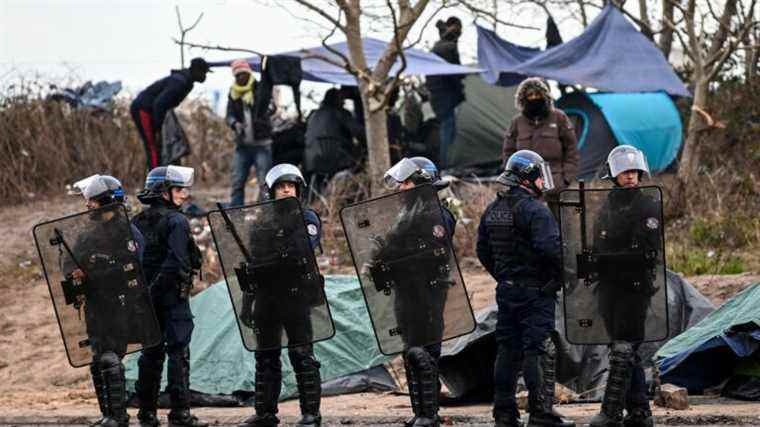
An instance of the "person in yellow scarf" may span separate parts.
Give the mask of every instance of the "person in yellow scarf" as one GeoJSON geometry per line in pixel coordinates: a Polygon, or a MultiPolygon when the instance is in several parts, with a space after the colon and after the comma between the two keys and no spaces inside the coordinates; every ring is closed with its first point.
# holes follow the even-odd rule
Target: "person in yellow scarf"
{"type": "Polygon", "coordinates": [[[235,134],[234,140],[236,145],[233,160],[232,171],[231,206],[242,206],[245,202],[245,187],[252,165],[256,170],[257,184],[263,186],[265,176],[272,165],[272,128],[268,106],[257,106],[256,90],[257,83],[250,65],[245,59],[237,59],[230,64],[235,81],[230,88],[227,107],[226,122],[235,134]]]}

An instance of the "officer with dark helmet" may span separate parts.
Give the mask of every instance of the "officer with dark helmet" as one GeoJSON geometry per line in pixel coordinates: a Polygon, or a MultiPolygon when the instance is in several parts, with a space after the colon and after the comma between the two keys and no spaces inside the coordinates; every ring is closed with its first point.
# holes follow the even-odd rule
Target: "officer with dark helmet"
{"type": "MultiPolygon", "coordinates": [[[[445,287],[432,290],[403,285],[398,286],[394,306],[395,315],[399,325],[403,325],[405,332],[401,335],[407,350],[403,355],[411,404],[415,416],[406,422],[406,426],[437,426],[441,423],[438,414],[439,406],[438,402],[440,387],[437,364],[441,354],[441,341],[444,324],[443,320],[447,291],[445,287]],[[419,304],[419,298],[433,299],[423,306],[419,304]],[[409,326],[427,324],[426,328],[411,327],[409,326]],[[421,346],[422,343],[437,342],[436,344],[421,346]]],[[[441,181],[438,169],[433,162],[423,156],[402,159],[387,171],[384,177],[385,182],[388,187],[395,190],[408,190],[420,185],[431,184],[439,190],[444,189],[448,184],[441,181]]],[[[404,252],[410,243],[415,249],[418,244],[416,237],[418,232],[409,228],[414,226],[414,214],[407,215],[400,214],[401,221],[395,224],[381,252],[404,252]]],[[[447,239],[451,242],[455,231],[456,219],[449,209],[441,205],[447,239]]]]}
{"type": "Polygon", "coordinates": [[[189,346],[194,325],[188,298],[194,275],[201,265],[201,254],[192,237],[188,219],[178,210],[189,197],[189,188],[193,185],[194,170],[190,167],[172,166],[156,167],[148,173],[144,190],[137,195],[138,199],[148,207],[134,218],[133,222],[145,237],[144,271],[163,336],[161,344],[143,351],[138,362],[139,372],[135,389],[140,402],[138,418],[142,426],[158,426],[157,403],[164,361],[168,354],[168,390],[172,407],[168,417],[170,425],[199,427],[208,425],[190,413],[189,370],[189,346]]]}
{"type": "MultiPolygon", "coordinates": [[[[113,231],[121,229],[120,224],[113,224],[114,212],[100,212],[96,227],[80,235],[74,244],[72,250],[91,272],[96,270],[100,273],[90,279],[95,281],[83,297],[84,315],[89,343],[94,355],[90,367],[92,378],[102,417],[94,426],[121,427],[129,424],[126,402],[125,368],[121,361],[127,350],[127,343],[140,341],[138,332],[131,331],[140,316],[134,316],[132,300],[137,295],[120,295],[129,300],[122,304],[117,297],[122,291],[123,282],[113,274],[102,274],[104,270],[90,264],[104,258],[111,258],[116,237],[113,231]],[[106,324],[103,319],[113,319],[106,324]]],[[[93,210],[116,203],[124,203],[125,193],[119,180],[109,175],[94,175],[72,184],[73,192],[85,197],[87,210],[93,210]]],[[[65,258],[63,271],[78,280],[86,279],[86,273],[75,265],[70,258],[65,258]]],[[[136,251],[140,261],[145,246],[142,234],[132,225],[132,235],[137,246],[136,251]]],[[[107,269],[113,273],[119,274],[120,269],[107,269]]]]}
{"type": "Polygon", "coordinates": [[[605,262],[611,268],[600,268],[598,275],[597,297],[602,319],[609,335],[614,340],[611,346],[609,375],[600,413],[592,418],[590,425],[596,427],[608,426],[645,427],[654,425],[646,392],[645,374],[637,348],[645,340],[647,315],[653,296],[658,291],[656,283],[656,261],[662,248],[661,211],[660,206],[650,195],[638,188],[644,175],[649,175],[649,170],[644,154],[631,145],[620,145],[611,151],[607,160],[608,178],[615,186],[598,212],[594,223],[593,238],[594,251],[600,253],[621,253],[626,248],[639,248],[651,262],[634,271],[612,260],[605,262]],[[624,408],[628,414],[623,418],[624,408]]]}
{"type": "MultiPolygon", "coordinates": [[[[263,286],[258,289],[255,297],[244,292],[240,317],[243,324],[253,326],[258,347],[270,349],[255,351],[256,368],[255,381],[255,414],[244,421],[240,427],[276,426],[280,423],[277,416],[282,380],[282,370],[280,357],[281,336],[284,329],[289,342],[304,343],[289,348],[288,355],[295,374],[302,417],[296,426],[319,426],[321,422],[320,406],[321,400],[321,387],[320,364],[315,357],[312,344],[313,331],[311,320],[311,306],[309,301],[291,296],[289,287],[282,283],[272,283],[271,286],[263,286]]],[[[265,178],[266,189],[269,199],[278,200],[293,197],[301,199],[305,190],[305,181],[299,169],[292,164],[282,163],[271,168],[265,178]]],[[[265,234],[271,231],[280,232],[281,228],[273,229],[267,226],[267,219],[263,218],[260,226],[252,227],[249,246],[253,259],[267,256],[262,251],[271,253],[271,248],[260,243],[273,241],[265,234]]],[[[317,212],[305,207],[303,213],[310,245],[313,251],[320,246],[321,222],[317,212]]],[[[276,209],[271,215],[278,215],[276,209]]],[[[278,218],[272,218],[272,224],[278,218]]]]}
{"type": "Polygon", "coordinates": [[[515,396],[518,373],[522,364],[523,375],[529,394],[529,426],[574,426],[573,422],[565,421],[553,410],[554,388],[554,360],[556,350],[550,336],[554,329],[556,284],[560,282],[562,260],[558,226],[550,211],[540,200],[542,193],[554,188],[550,166],[536,152],[522,149],[509,157],[504,173],[497,180],[508,189],[498,192],[496,200],[488,206],[482,216],[478,231],[477,254],[482,265],[497,281],[496,295],[498,310],[496,337],[498,348],[494,371],[495,390],[493,415],[497,426],[522,426],[515,396]]]}

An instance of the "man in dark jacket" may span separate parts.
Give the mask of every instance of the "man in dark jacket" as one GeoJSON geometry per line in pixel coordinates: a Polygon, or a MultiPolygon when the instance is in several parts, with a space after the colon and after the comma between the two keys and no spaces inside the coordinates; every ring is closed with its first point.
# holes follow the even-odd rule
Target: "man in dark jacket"
{"type": "Polygon", "coordinates": [[[530,150],[539,154],[551,167],[555,188],[545,194],[545,198],[553,214],[557,217],[557,204],[559,200],[559,192],[564,189],[576,178],[578,161],[577,140],[572,124],[564,112],[554,107],[549,87],[541,78],[534,77],[523,80],[516,93],[515,104],[520,113],[513,118],[502,147],[502,162],[519,150],[530,150]]]}
{"type": "MultiPolygon", "coordinates": [[[[440,124],[440,151],[438,163],[441,169],[448,167],[448,150],[454,142],[456,135],[456,124],[455,109],[465,98],[464,94],[463,75],[447,75],[445,76],[430,76],[426,78],[426,85],[431,95],[431,105],[440,124]]],[[[462,23],[457,17],[451,17],[445,22],[440,20],[435,24],[439,31],[440,38],[431,51],[451,64],[461,64],[457,44],[462,32],[462,23]]]]}
{"type": "Polygon", "coordinates": [[[343,99],[338,89],[328,89],[318,109],[311,113],[308,119],[305,139],[304,168],[307,176],[316,173],[327,175],[328,178],[340,170],[350,168],[359,161],[354,154],[359,151],[352,140],[355,138],[360,141],[364,141],[364,130],[361,125],[343,105],[343,99]]]}
{"type": "Polygon", "coordinates": [[[575,426],[570,422],[566,422],[553,410],[554,388],[554,372],[556,349],[550,336],[555,326],[555,291],[552,284],[561,280],[561,250],[558,226],[548,209],[538,199],[543,192],[553,188],[551,169],[537,153],[527,150],[521,150],[511,156],[498,181],[509,189],[498,193],[497,199],[487,207],[481,218],[476,249],[480,262],[497,281],[496,297],[498,308],[496,332],[497,354],[494,371],[495,389],[493,414],[496,426],[507,427],[521,426],[515,396],[518,372],[522,363],[523,376],[529,393],[529,426],[575,426]]]}
{"type": "Polygon", "coordinates": [[[150,170],[159,166],[164,166],[166,159],[161,159],[162,145],[160,138],[161,130],[166,114],[181,103],[191,91],[195,82],[205,82],[206,74],[210,72],[209,65],[203,58],[193,58],[189,69],[172,70],[170,75],[155,82],[138,94],[130,106],[130,112],[143,142],[146,154],[147,169],[150,170]]]}
{"type": "Polygon", "coordinates": [[[235,80],[229,92],[226,116],[227,125],[235,132],[235,150],[232,171],[231,206],[242,206],[245,202],[245,187],[250,171],[251,166],[255,166],[257,181],[260,189],[265,188],[265,177],[272,165],[272,128],[271,117],[274,112],[269,105],[263,105],[265,93],[253,76],[251,67],[246,60],[240,59],[232,62],[231,67],[235,80]]]}
{"type": "Polygon", "coordinates": [[[146,177],[145,190],[138,195],[139,201],[149,206],[134,218],[133,222],[145,237],[146,247],[143,261],[145,278],[150,285],[150,292],[163,337],[159,345],[143,350],[138,362],[139,371],[135,391],[139,399],[140,408],[138,416],[141,426],[155,427],[160,424],[157,414],[158,397],[164,363],[168,355],[166,391],[170,394],[171,410],[168,415],[170,425],[179,426],[201,427],[208,426],[190,413],[190,360],[189,347],[194,324],[189,302],[189,295],[194,275],[201,267],[201,254],[192,237],[188,220],[178,209],[188,199],[193,180],[194,171],[190,167],[172,166],[154,168],[146,177]]]}

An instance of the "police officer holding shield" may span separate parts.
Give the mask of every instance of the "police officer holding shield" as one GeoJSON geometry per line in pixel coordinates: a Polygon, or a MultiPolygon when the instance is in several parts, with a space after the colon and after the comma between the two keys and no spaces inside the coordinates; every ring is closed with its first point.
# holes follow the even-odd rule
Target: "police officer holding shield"
{"type": "Polygon", "coordinates": [[[189,293],[192,286],[193,276],[200,268],[202,261],[200,251],[192,238],[188,219],[178,210],[189,197],[189,189],[193,183],[194,169],[174,165],[157,167],[148,173],[144,190],[136,197],[148,207],[134,218],[133,222],[145,237],[144,271],[163,336],[161,344],[143,351],[138,362],[139,372],[135,388],[140,404],[138,418],[142,426],[158,426],[157,403],[164,361],[168,355],[168,391],[170,396],[171,410],[168,416],[170,425],[200,427],[208,425],[190,413],[189,364],[189,346],[194,325],[189,303],[189,293]]]}
{"type": "MultiPolygon", "coordinates": [[[[444,324],[444,306],[446,302],[447,291],[444,287],[428,293],[424,296],[432,300],[423,306],[419,304],[418,287],[398,286],[398,295],[395,299],[394,308],[399,325],[405,326],[406,333],[401,334],[407,351],[403,354],[411,404],[415,416],[406,422],[406,426],[437,426],[440,422],[438,415],[438,397],[440,389],[437,364],[441,354],[441,341],[444,324]],[[427,324],[425,328],[414,328],[420,324],[427,324]],[[436,344],[420,345],[429,342],[436,344]]],[[[431,184],[440,190],[449,185],[442,182],[437,168],[433,162],[424,157],[403,158],[385,173],[385,182],[388,187],[397,190],[409,190],[419,185],[431,184]]],[[[417,233],[409,233],[405,226],[414,226],[414,216],[412,212],[408,215],[400,215],[407,220],[396,224],[390,235],[396,238],[389,238],[383,251],[390,252],[398,250],[405,246],[404,237],[413,237],[417,233]]],[[[448,208],[441,206],[441,211],[444,222],[446,237],[451,245],[457,220],[448,208]]]]}
{"type": "MultiPolygon", "coordinates": [[[[83,265],[77,265],[74,259],[66,257],[63,263],[63,272],[76,280],[90,280],[88,291],[80,297],[79,303],[83,305],[88,338],[93,354],[90,370],[102,418],[93,424],[97,426],[120,427],[129,425],[129,416],[126,409],[126,390],[123,364],[121,360],[127,351],[127,343],[140,342],[141,326],[151,326],[138,324],[141,319],[134,315],[137,304],[125,300],[140,296],[122,294],[124,285],[118,276],[121,270],[98,268],[99,263],[111,263],[121,224],[116,223],[115,212],[101,211],[97,214],[97,225],[79,236],[71,250],[83,265]],[[108,269],[112,274],[101,274],[108,269]]],[[[119,180],[108,175],[94,175],[79,181],[72,186],[75,193],[81,194],[85,198],[87,210],[94,210],[116,203],[123,203],[125,199],[124,191],[119,180]]],[[[142,259],[144,240],[140,232],[132,225],[132,230],[138,259],[142,259]]]]}
{"type": "MultiPolygon", "coordinates": [[[[278,279],[283,277],[282,266],[277,265],[269,278],[257,277],[263,282],[254,295],[244,291],[240,316],[241,323],[253,328],[259,350],[255,351],[256,366],[255,387],[255,414],[244,421],[241,427],[277,426],[280,420],[276,417],[282,381],[282,370],[280,357],[283,329],[289,343],[297,343],[289,348],[288,355],[295,374],[302,417],[296,426],[319,426],[321,422],[320,406],[321,400],[321,386],[320,365],[314,355],[312,343],[313,339],[312,310],[314,306],[323,304],[321,289],[312,289],[307,292],[311,297],[301,298],[291,293],[291,285],[296,285],[294,289],[304,292],[303,285],[294,283],[281,283],[278,279]]],[[[277,233],[276,237],[291,241],[293,249],[298,247],[303,236],[295,234],[291,235],[279,236],[283,229],[278,222],[288,213],[279,211],[289,209],[289,204],[276,204],[271,211],[265,213],[271,217],[261,219],[251,230],[248,247],[254,260],[258,260],[274,254],[271,246],[275,236],[267,233],[277,233]]],[[[292,164],[282,163],[270,169],[265,178],[266,188],[269,199],[302,198],[305,188],[305,181],[299,169],[292,164]]],[[[321,222],[317,213],[309,208],[302,210],[311,251],[320,246],[321,222]]]]}
{"type": "Polygon", "coordinates": [[[657,259],[662,257],[661,206],[647,193],[638,188],[644,175],[649,175],[649,169],[643,153],[631,145],[621,145],[612,150],[607,158],[608,176],[616,188],[606,194],[606,200],[596,214],[593,233],[593,249],[598,254],[609,254],[606,260],[599,259],[597,294],[598,305],[604,325],[613,342],[611,346],[609,375],[600,413],[592,418],[590,425],[596,427],[608,426],[645,427],[654,425],[646,392],[646,384],[642,361],[637,351],[640,343],[646,340],[647,311],[652,303],[652,298],[659,290],[656,277],[657,259]],[[640,262],[635,259],[635,253],[642,254],[640,262]],[[623,418],[624,408],[628,414],[623,418]]]}
{"type": "Polygon", "coordinates": [[[505,170],[497,181],[508,188],[499,192],[496,200],[487,207],[481,219],[477,244],[477,255],[483,266],[498,281],[496,296],[498,307],[496,334],[498,348],[494,371],[495,389],[493,417],[497,426],[522,426],[515,396],[518,373],[521,365],[529,396],[529,426],[574,426],[573,422],[565,421],[553,410],[554,388],[554,359],[557,352],[549,334],[554,330],[555,295],[561,275],[561,252],[558,226],[550,211],[540,200],[542,193],[554,188],[550,166],[537,153],[527,150],[522,150],[510,155],[505,170]]]}

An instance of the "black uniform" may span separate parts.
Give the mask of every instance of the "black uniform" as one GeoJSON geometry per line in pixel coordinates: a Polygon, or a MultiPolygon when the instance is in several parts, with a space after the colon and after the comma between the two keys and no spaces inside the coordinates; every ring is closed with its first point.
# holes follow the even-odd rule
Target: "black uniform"
{"type": "Polygon", "coordinates": [[[189,410],[189,346],[194,325],[188,297],[194,271],[200,269],[201,259],[200,253],[191,235],[188,220],[175,206],[159,198],[155,203],[134,218],[133,222],[142,232],[147,243],[144,258],[144,268],[146,279],[150,285],[151,296],[163,336],[163,342],[157,346],[144,350],[138,362],[139,374],[135,388],[140,401],[141,410],[155,412],[164,362],[168,354],[168,391],[171,398],[172,413],[189,410]]]}
{"type": "Polygon", "coordinates": [[[594,225],[594,252],[604,259],[600,259],[599,283],[597,289],[601,314],[609,334],[615,341],[631,343],[634,349],[632,366],[626,368],[632,372],[625,404],[630,413],[634,408],[648,407],[644,370],[637,352],[638,346],[645,338],[646,316],[652,296],[657,290],[654,284],[656,277],[656,265],[662,245],[659,205],[639,189],[611,190],[605,203],[600,209],[594,225]],[[636,264],[638,268],[625,268],[636,264]],[[643,269],[639,267],[643,264],[648,266],[643,269]]]}
{"type": "MultiPolygon", "coordinates": [[[[292,277],[283,279],[280,272],[276,273],[280,279],[274,278],[256,291],[255,297],[244,293],[242,305],[241,321],[245,324],[253,323],[258,347],[272,349],[255,351],[256,369],[256,392],[255,405],[257,415],[247,420],[244,425],[266,425],[274,419],[282,383],[281,350],[283,330],[287,336],[288,342],[303,343],[310,343],[312,339],[311,308],[321,303],[321,290],[317,289],[309,290],[317,292],[292,294],[290,287],[279,279],[292,281],[292,277]]],[[[296,377],[302,413],[318,417],[321,393],[320,364],[315,358],[311,344],[304,344],[289,347],[288,355],[296,377]]],[[[270,245],[262,246],[260,242],[267,242],[274,245],[285,244],[293,244],[292,239],[293,232],[276,227],[267,227],[265,220],[261,225],[252,229],[249,246],[252,258],[256,260],[271,258],[275,253],[270,245]]],[[[311,249],[315,250],[320,245],[321,233],[321,222],[316,212],[310,209],[304,209],[303,213],[311,249]]]]}
{"type": "Polygon", "coordinates": [[[542,381],[540,371],[542,362],[552,369],[554,347],[549,335],[554,329],[555,295],[543,293],[541,288],[553,280],[560,280],[561,250],[558,227],[549,209],[526,190],[520,187],[513,187],[508,191],[499,193],[496,200],[487,207],[481,219],[477,244],[477,255],[483,266],[498,281],[496,296],[498,307],[496,337],[498,349],[494,372],[495,387],[494,408],[494,418],[512,420],[519,416],[515,396],[517,375],[523,362],[523,373],[529,393],[529,403],[531,415],[543,413],[550,407],[553,396],[547,396],[548,388],[547,381],[542,381]]]}
{"type": "MultiPolygon", "coordinates": [[[[71,249],[86,274],[84,281],[88,284],[84,304],[85,321],[89,344],[93,352],[93,360],[90,367],[93,382],[101,412],[104,417],[109,417],[124,425],[128,423],[129,417],[126,412],[125,368],[120,359],[127,353],[127,343],[146,343],[142,333],[148,330],[135,322],[149,319],[149,314],[139,311],[146,306],[138,301],[144,297],[142,288],[137,288],[133,293],[131,288],[124,286],[125,267],[119,262],[115,262],[114,251],[118,248],[127,248],[127,242],[120,242],[114,231],[123,226],[112,219],[96,223],[95,227],[80,235],[71,249]]],[[[132,225],[138,260],[142,260],[144,241],[140,232],[132,225]]],[[[78,267],[69,256],[63,259],[62,271],[68,276],[78,267]]],[[[132,266],[138,275],[141,266],[132,266]]]]}

